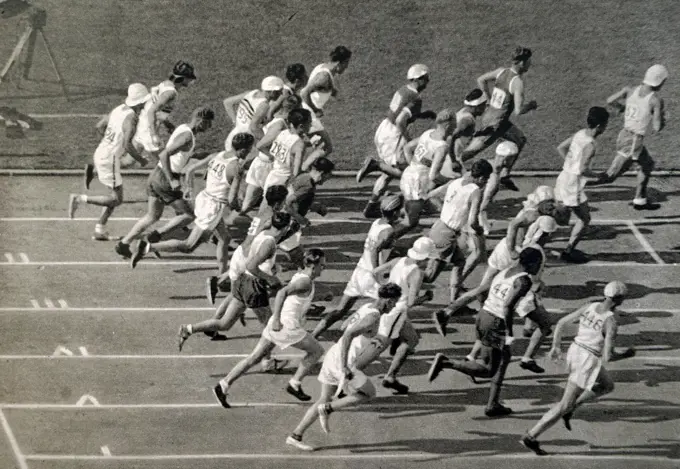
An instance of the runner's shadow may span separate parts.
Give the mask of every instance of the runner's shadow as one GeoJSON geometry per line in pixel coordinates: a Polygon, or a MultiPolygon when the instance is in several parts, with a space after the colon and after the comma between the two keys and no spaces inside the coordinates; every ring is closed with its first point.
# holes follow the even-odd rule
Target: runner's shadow
{"type": "MultiPolygon", "coordinates": [[[[587,280],[585,283],[576,285],[546,285],[544,292],[545,298],[556,298],[566,300],[583,300],[601,294],[605,285],[608,283],[608,280],[587,280]]],[[[629,282],[625,283],[628,289],[628,300],[643,298],[651,294],[669,294],[671,295],[680,293],[680,286],[655,288],[652,288],[645,285],[629,282]]],[[[625,310],[625,303],[622,309],[625,310]]]]}
{"type": "MultiPolygon", "coordinates": [[[[518,441],[522,434],[506,434],[476,431],[468,431],[466,435],[474,435],[482,438],[462,438],[451,439],[441,438],[403,439],[394,441],[359,444],[352,444],[328,446],[323,447],[324,450],[346,450],[353,454],[365,454],[385,452],[397,453],[402,452],[423,452],[435,455],[462,455],[481,452],[487,455],[498,455],[516,452],[520,447],[518,441]]],[[[580,440],[557,440],[553,441],[544,441],[545,445],[568,446],[576,446],[588,444],[584,441],[580,440]]]]}
{"type": "Polygon", "coordinates": [[[595,455],[600,456],[619,456],[622,454],[634,456],[645,456],[664,457],[670,459],[680,459],[680,440],[664,439],[652,439],[648,441],[653,444],[641,445],[611,446],[590,445],[592,451],[583,453],[571,453],[575,455],[582,454],[591,456],[595,455]]]}

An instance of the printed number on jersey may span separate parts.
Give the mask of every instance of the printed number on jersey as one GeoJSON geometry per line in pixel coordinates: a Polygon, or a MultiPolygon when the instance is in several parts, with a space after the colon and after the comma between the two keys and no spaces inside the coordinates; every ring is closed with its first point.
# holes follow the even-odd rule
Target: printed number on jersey
{"type": "Polygon", "coordinates": [[[242,124],[246,125],[250,124],[253,114],[247,107],[246,102],[250,106],[248,102],[244,100],[239,104],[237,112],[237,120],[242,124]]]}
{"type": "Polygon", "coordinates": [[[507,97],[506,92],[498,88],[494,88],[490,101],[490,105],[496,109],[500,109],[502,108],[507,97]]]}
{"type": "Polygon", "coordinates": [[[282,163],[287,163],[287,157],[289,152],[289,148],[288,148],[276,140],[272,145],[270,149],[270,153],[274,156],[275,159],[282,163]]]}
{"type": "Polygon", "coordinates": [[[260,225],[261,221],[262,220],[258,217],[254,217],[248,229],[247,233],[249,236],[253,236],[257,234],[257,231],[260,225]]]}
{"type": "Polygon", "coordinates": [[[601,331],[603,326],[604,320],[598,317],[598,315],[587,312],[581,316],[580,323],[584,326],[592,329],[596,331],[601,331]]]}
{"type": "Polygon", "coordinates": [[[639,115],[639,111],[638,106],[634,105],[627,105],[625,109],[625,117],[628,119],[637,119],[639,115]]]}
{"type": "Polygon", "coordinates": [[[210,174],[215,177],[219,179],[223,177],[226,167],[226,165],[222,163],[217,162],[214,160],[209,163],[209,166],[210,174]]]}
{"type": "Polygon", "coordinates": [[[114,140],[116,134],[114,130],[110,127],[107,127],[105,131],[104,140],[110,143],[112,143],[114,140]]]}
{"type": "Polygon", "coordinates": [[[495,297],[501,299],[501,300],[505,300],[512,287],[511,285],[503,284],[497,284],[492,288],[492,292],[495,297]]]}

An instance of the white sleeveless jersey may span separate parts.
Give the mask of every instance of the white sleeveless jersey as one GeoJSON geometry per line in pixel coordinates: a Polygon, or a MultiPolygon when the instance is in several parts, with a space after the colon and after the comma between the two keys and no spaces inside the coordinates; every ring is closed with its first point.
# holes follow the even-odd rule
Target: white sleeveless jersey
{"type": "Polygon", "coordinates": [[[604,334],[604,325],[606,320],[615,314],[611,311],[607,311],[604,313],[598,313],[597,310],[598,303],[592,303],[583,313],[580,318],[578,331],[574,341],[578,345],[598,356],[601,355],[604,344],[605,335],[604,334]]]}
{"type": "Polygon", "coordinates": [[[656,92],[651,92],[645,97],[640,96],[641,87],[637,86],[628,97],[625,105],[624,128],[633,133],[639,135],[644,136],[652,120],[652,107],[650,103],[656,92]]]}
{"type": "Polygon", "coordinates": [[[293,159],[291,150],[294,145],[301,140],[301,137],[288,129],[284,129],[277,137],[270,148],[270,152],[274,157],[274,161],[272,170],[279,174],[291,177],[293,168],[293,159]]]}
{"type": "Polygon", "coordinates": [[[423,166],[430,167],[434,158],[434,154],[439,149],[446,146],[446,140],[433,139],[432,134],[436,129],[431,129],[426,131],[419,137],[418,144],[415,149],[411,165],[418,166],[423,166]]]}
{"type": "Polygon", "coordinates": [[[406,266],[406,262],[408,258],[404,257],[399,260],[392,268],[389,275],[388,283],[394,283],[401,287],[402,291],[402,294],[399,301],[404,302],[408,300],[410,286],[408,280],[409,275],[414,271],[418,269],[418,265],[414,263],[406,266]]]}
{"type": "Polygon", "coordinates": [[[104,136],[100,142],[97,151],[105,151],[112,159],[120,158],[126,152],[125,147],[123,127],[124,122],[129,116],[134,115],[134,111],[123,103],[114,109],[110,114],[104,136]]]}
{"type": "MultiPolygon", "coordinates": [[[[305,324],[305,316],[312,302],[315,291],[314,280],[311,281],[312,288],[309,294],[305,296],[293,295],[288,295],[284,301],[281,311],[280,319],[283,326],[288,329],[297,329],[304,328],[305,324]]],[[[291,279],[291,283],[299,279],[304,278],[310,279],[308,275],[298,271],[291,279]]]]}
{"type": "Polygon", "coordinates": [[[492,282],[486,301],[484,302],[483,309],[495,316],[505,319],[504,310],[504,305],[507,297],[511,292],[516,279],[523,276],[528,276],[527,272],[521,272],[506,278],[506,274],[512,267],[502,271],[495,276],[492,282]]]}
{"type": "Polygon", "coordinates": [[[228,197],[231,185],[228,180],[227,175],[227,167],[238,158],[234,156],[225,158],[226,152],[222,151],[213,159],[209,162],[206,175],[206,184],[203,192],[212,198],[224,203],[228,203],[228,197]]]}
{"type": "MultiPolygon", "coordinates": [[[[272,236],[267,234],[263,231],[258,234],[253,240],[251,244],[248,257],[259,251],[263,244],[267,240],[275,240],[272,236]]],[[[273,275],[273,268],[275,263],[276,255],[276,250],[274,250],[274,254],[259,265],[259,269],[268,274],[273,275]]]]}
{"type": "MultiPolygon", "coordinates": [[[[373,266],[371,258],[371,250],[375,249],[376,245],[378,244],[380,235],[386,230],[389,229],[393,230],[393,227],[388,223],[384,222],[380,219],[373,221],[364,244],[364,251],[358,263],[358,267],[370,271],[379,266],[373,266]]],[[[392,249],[386,249],[378,252],[378,259],[379,265],[384,263],[388,257],[392,249]]]]}
{"type": "Polygon", "coordinates": [[[595,138],[587,134],[587,130],[583,129],[577,132],[573,137],[566,157],[564,162],[562,171],[574,175],[581,175],[586,169],[586,156],[584,153],[584,149],[588,146],[595,145],[595,138]]]}
{"type": "MultiPolygon", "coordinates": [[[[322,109],[329,100],[331,96],[331,91],[315,91],[310,94],[310,99],[316,108],[322,109]]],[[[333,85],[335,85],[335,78],[332,72],[328,68],[325,64],[318,64],[312,71],[309,77],[309,82],[311,83],[314,77],[319,74],[322,73],[328,74],[333,85]]]]}
{"type": "Polygon", "coordinates": [[[472,196],[480,191],[480,187],[473,183],[463,184],[463,177],[453,181],[448,187],[440,216],[441,221],[453,230],[462,231],[468,223],[470,208],[470,200],[472,196]]]}
{"type": "MultiPolygon", "coordinates": [[[[349,349],[347,362],[349,367],[353,366],[357,358],[370,346],[372,338],[377,334],[380,320],[380,313],[372,304],[368,303],[363,305],[345,321],[348,328],[353,324],[362,321],[367,317],[371,317],[373,326],[370,330],[354,338],[351,343],[349,349]]],[[[339,348],[339,342],[333,345],[339,348]]]]}
{"type": "Polygon", "coordinates": [[[267,101],[266,97],[262,96],[258,97],[259,90],[256,89],[249,92],[242,98],[237,107],[236,116],[235,128],[246,129],[250,127],[253,118],[256,110],[261,104],[267,101]]]}
{"type": "MultiPolygon", "coordinates": [[[[262,130],[265,136],[271,127],[276,124],[283,122],[285,122],[285,119],[281,117],[274,117],[270,122],[263,126],[262,130]]],[[[270,162],[272,161],[270,157],[264,153],[263,152],[259,152],[257,157],[266,162],[270,162]]],[[[285,131],[285,126],[284,129],[285,131]]]]}
{"type": "MultiPolygon", "coordinates": [[[[181,173],[194,153],[195,145],[195,136],[190,127],[186,124],[180,124],[171,135],[166,145],[166,148],[171,146],[182,134],[189,133],[191,134],[191,146],[189,150],[176,152],[169,157],[170,163],[170,171],[174,173],[181,173]]],[[[161,167],[162,165],[159,159],[157,166],[161,167]]]]}
{"type": "MultiPolygon", "coordinates": [[[[162,94],[171,91],[176,97],[177,91],[175,85],[164,81],[158,85],[151,88],[150,93],[151,97],[145,104],[141,112],[139,118],[138,127],[147,131],[150,129],[151,123],[151,107],[154,106],[162,94]]],[[[174,99],[172,99],[162,107],[162,108],[158,110],[170,114],[174,108],[174,99]]]]}

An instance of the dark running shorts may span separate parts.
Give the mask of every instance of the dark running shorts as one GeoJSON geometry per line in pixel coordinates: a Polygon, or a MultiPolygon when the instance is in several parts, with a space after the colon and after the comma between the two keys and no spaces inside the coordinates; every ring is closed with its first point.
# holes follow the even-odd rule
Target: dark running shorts
{"type": "Polygon", "coordinates": [[[245,272],[238,277],[231,290],[234,297],[248,308],[260,308],[269,306],[269,296],[266,282],[245,272]]]}
{"type": "Polygon", "coordinates": [[[167,205],[169,205],[178,200],[182,200],[183,196],[181,189],[175,190],[172,189],[169,182],[165,176],[161,168],[157,166],[150,175],[148,180],[147,191],[148,196],[157,198],[167,205]]]}

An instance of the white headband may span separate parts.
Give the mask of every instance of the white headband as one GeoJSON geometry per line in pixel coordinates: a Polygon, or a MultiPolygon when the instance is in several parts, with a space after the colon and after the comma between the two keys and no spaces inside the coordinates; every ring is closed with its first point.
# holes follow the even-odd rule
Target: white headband
{"type": "Polygon", "coordinates": [[[464,104],[467,106],[478,106],[486,102],[486,97],[483,95],[478,98],[474,100],[470,101],[468,100],[464,100],[464,104]]]}

